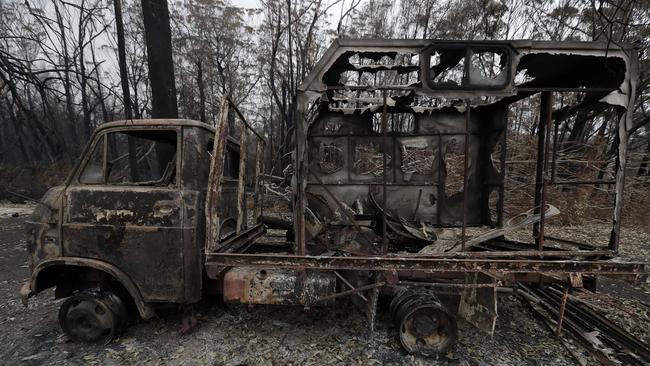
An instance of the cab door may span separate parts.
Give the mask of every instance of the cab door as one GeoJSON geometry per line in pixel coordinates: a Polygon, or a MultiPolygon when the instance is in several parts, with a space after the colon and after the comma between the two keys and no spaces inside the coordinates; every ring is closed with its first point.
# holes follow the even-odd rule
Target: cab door
{"type": "Polygon", "coordinates": [[[140,126],[105,130],[96,135],[93,144],[78,171],[65,191],[62,230],[63,255],[97,259],[110,263],[131,277],[139,288],[146,302],[184,302],[183,243],[182,222],[183,205],[178,176],[180,170],[181,142],[181,129],[173,127],[167,128],[140,126]]]}

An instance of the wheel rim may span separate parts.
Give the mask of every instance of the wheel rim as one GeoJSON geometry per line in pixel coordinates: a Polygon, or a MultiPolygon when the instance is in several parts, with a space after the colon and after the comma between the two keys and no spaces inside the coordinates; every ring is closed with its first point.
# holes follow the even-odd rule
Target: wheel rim
{"type": "Polygon", "coordinates": [[[417,353],[427,355],[433,355],[445,352],[455,341],[457,333],[457,326],[454,318],[439,307],[432,305],[424,305],[411,310],[408,314],[405,315],[401,322],[399,331],[400,335],[400,340],[405,349],[410,353],[417,353]]]}
{"type": "Polygon", "coordinates": [[[98,297],[83,295],[77,295],[67,300],[62,306],[60,312],[60,322],[63,330],[71,339],[85,342],[106,344],[113,338],[116,332],[117,324],[115,315],[113,311],[105,301],[98,297]]]}
{"type": "Polygon", "coordinates": [[[405,350],[410,353],[417,353],[429,356],[433,356],[447,352],[456,342],[458,333],[455,317],[447,311],[433,292],[421,289],[416,290],[406,289],[399,292],[392,300],[390,306],[390,311],[398,330],[400,341],[405,350]]]}

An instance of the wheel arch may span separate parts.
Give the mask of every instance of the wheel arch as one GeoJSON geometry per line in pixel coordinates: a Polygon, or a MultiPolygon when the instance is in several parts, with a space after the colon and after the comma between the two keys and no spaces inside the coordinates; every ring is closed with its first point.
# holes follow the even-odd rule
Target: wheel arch
{"type": "Polygon", "coordinates": [[[145,302],[138,287],[128,275],[110,263],[90,258],[73,257],[47,259],[41,262],[33,269],[31,280],[31,290],[34,295],[46,289],[57,285],[57,276],[65,273],[71,269],[90,269],[98,271],[108,276],[118,283],[123,286],[130,296],[138,310],[141,317],[145,319],[149,319],[155,315],[155,311],[153,307],[145,302]]]}

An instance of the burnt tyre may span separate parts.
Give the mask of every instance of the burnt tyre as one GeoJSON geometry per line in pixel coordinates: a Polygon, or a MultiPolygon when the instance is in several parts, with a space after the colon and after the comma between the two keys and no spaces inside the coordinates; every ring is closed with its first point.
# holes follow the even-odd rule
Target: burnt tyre
{"type": "Polygon", "coordinates": [[[393,319],[397,327],[401,344],[408,353],[415,353],[430,356],[435,356],[446,353],[456,343],[458,336],[457,324],[454,316],[447,311],[436,296],[431,291],[420,289],[409,289],[401,291],[391,302],[390,311],[393,319]]]}
{"type": "Polygon", "coordinates": [[[63,331],[70,339],[80,342],[102,344],[106,344],[119,335],[126,325],[127,313],[124,303],[119,296],[109,290],[101,289],[85,289],[69,297],[61,306],[59,312],[59,322],[63,331]]]}

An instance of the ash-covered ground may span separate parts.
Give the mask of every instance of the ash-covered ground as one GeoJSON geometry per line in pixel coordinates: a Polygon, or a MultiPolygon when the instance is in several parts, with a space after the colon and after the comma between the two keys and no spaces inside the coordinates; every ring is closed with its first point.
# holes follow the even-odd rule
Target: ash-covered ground
{"type": "MultiPolygon", "coordinates": [[[[387,304],[382,302],[376,331],[369,337],[364,313],[349,302],[339,301],[336,307],[303,309],[299,307],[260,306],[251,309],[244,306],[223,305],[216,299],[204,299],[196,308],[199,325],[191,334],[179,335],[183,313],[177,309],[162,310],[152,321],[136,321],[117,339],[106,346],[87,345],[70,342],[62,333],[57,323],[58,307],[63,300],[53,300],[53,291],[49,290],[30,300],[28,308],[23,307],[18,292],[22,283],[29,275],[26,260],[23,224],[30,210],[29,206],[0,204],[0,338],[1,364],[151,364],[196,365],[342,364],[508,365],[573,365],[574,361],[567,350],[544,325],[533,318],[526,308],[515,296],[505,295],[500,298],[496,331],[493,337],[482,333],[463,321],[459,321],[459,341],[449,354],[437,359],[408,355],[400,347],[395,330],[387,316],[387,304]]],[[[602,281],[603,293],[595,300],[600,307],[614,312],[612,318],[647,342],[650,334],[650,297],[648,291],[610,281],[602,281]]],[[[625,229],[622,243],[623,255],[647,261],[650,234],[642,230],[625,229]]],[[[601,235],[605,229],[575,227],[562,229],[576,231],[576,236],[601,235]]],[[[592,362],[585,353],[585,362],[592,362]]]]}

